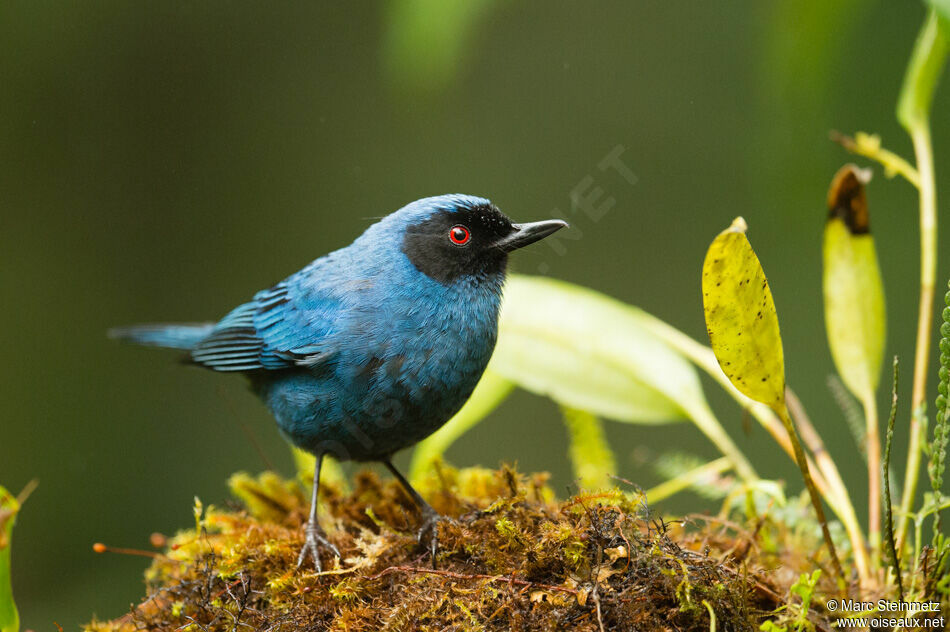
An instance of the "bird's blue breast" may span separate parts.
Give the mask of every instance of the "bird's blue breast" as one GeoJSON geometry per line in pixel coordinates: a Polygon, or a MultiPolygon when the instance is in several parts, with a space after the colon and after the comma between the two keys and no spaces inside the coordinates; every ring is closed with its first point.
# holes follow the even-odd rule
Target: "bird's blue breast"
{"type": "Polygon", "coordinates": [[[371,460],[384,457],[427,436],[449,419],[469,397],[489,360],[495,344],[503,273],[489,278],[468,278],[447,286],[421,274],[398,249],[378,242],[380,236],[369,231],[352,245],[317,262],[286,282],[291,287],[297,316],[283,314],[273,326],[287,329],[274,335],[300,338],[285,344],[306,350],[309,340],[316,339],[312,363],[299,362],[295,369],[259,372],[254,379],[256,388],[276,417],[281,430],[297,445],[312,452],[333,452],[344,459],[371,460]],[[318,336],[308,335],[307,328],[320,328],[318,336]]]}

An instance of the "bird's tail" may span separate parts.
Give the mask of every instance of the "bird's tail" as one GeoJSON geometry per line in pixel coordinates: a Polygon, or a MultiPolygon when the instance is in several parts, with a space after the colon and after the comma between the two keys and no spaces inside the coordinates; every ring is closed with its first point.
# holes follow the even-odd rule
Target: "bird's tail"
{"type": "Polygon", "coordinates": [[[108,330],[108,336],[113,339],[136,344],[186,350],[192,349],[199,342],[210,334],[214,327],[214,323],[191,323],[189,324],[149,324],[115,328],[108,330]]]}

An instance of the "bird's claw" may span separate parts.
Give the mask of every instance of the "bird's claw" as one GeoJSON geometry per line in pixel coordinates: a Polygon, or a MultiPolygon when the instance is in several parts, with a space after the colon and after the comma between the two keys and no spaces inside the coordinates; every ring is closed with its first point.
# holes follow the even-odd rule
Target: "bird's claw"
{"type": "Polygon", "coordinates": [[[436,555],[438,551],[438,527],[439,523],[455,524],[455,520],[447,516],[440,515],[434,511],[423,513],[423,521],[417,533],[418,543],[426,550],[430,553],[432,562],[434,567],[436,560],[436,555]]]}
{"type": "Polygon", "coordinates": [[[308,557],[312,558],[314,562],[314,566],[317,572],[322,572],[322,565],[320,557],[320,549],[323,548],[327,549],[338,558],[342,557],[339,550],[333,543],[329,541],[324,533],[319,527],[313,528],[308,524],[305,530],[305,541],[298,556],[297,565],[298,571],[302,568],[308,557]]]}

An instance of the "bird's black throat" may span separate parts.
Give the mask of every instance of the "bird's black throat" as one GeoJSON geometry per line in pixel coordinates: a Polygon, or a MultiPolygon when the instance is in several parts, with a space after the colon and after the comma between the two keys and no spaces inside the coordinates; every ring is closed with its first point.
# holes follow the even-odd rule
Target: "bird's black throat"
{"type": "Polygon", "coordinates": [[[507,253],[493,245],[514,230],[510,219],[493,205],[480,205],[464,209],[438,211],[422,221],[407,228],[401,249],[418,271],[443,284],[448,285],[467,277],[477,279],[503,274],[507,263],[507,253]],[[448,237],[452,228],[460,225],[466,227],[471,233],[471,240],[463,246],[454,244],[448,237]]]}

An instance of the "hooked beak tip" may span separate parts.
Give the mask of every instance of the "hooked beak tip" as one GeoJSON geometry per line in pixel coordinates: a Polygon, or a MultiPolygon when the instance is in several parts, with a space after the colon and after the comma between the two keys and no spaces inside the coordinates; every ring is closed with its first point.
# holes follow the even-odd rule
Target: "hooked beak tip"
{"type": "Polygon", "coordinates": [[[530,223],[512,224],[513,231],[508,235],[495,244],[507,253],[540,240],[548,236],[561,229],[569,226],[567,222],[559,219],[554,219],[530,223]]]}

